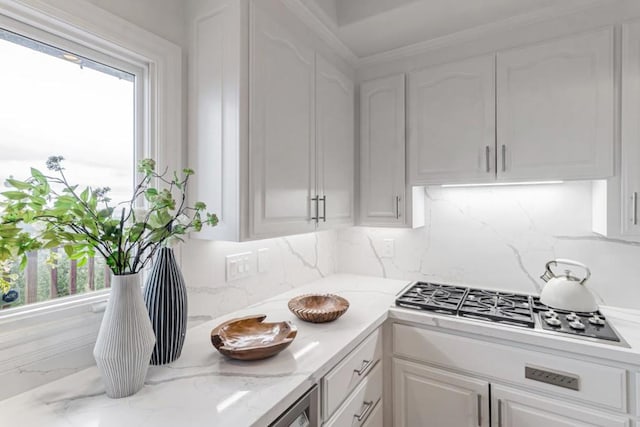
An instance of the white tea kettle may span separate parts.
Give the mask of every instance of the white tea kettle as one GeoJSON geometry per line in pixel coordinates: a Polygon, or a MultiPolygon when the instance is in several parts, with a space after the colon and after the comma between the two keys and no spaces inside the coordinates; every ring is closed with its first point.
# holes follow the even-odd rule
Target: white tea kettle
{"type": "Polygon", "coordinates": [[[592,312],[597,311],[598,307],[593,295],[584,284],[589,278],[591,274],[587,266],[579,262],[566,259],[557,259],[547,262],[545,267],[546,271],[541,277],[546,283],[541,293],[540,302],[552,308],[576,312],[592,312]],[[586,274],[581,278],[574,276],[569,268],[564,270],[564,275],[556,275],[550,270],[551,265],[558,266],[558,264],[569,266],[579,267],[585,270],[586,274]]]}

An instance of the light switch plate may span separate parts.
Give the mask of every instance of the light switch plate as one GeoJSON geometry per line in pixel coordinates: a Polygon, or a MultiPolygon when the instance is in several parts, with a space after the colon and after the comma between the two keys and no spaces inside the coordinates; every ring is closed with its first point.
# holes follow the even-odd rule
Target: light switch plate
{"type": "Polygon", "coordinates": [[[245,278],[252,275],[251,261],[252,259],[252,252],[246,252],[227,256],[226,257],[226,281],[229,282],[245,278]]]}

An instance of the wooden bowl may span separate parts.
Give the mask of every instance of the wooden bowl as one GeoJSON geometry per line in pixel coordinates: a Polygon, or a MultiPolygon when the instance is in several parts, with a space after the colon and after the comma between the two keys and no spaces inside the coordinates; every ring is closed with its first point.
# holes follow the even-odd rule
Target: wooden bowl
{"type": "Polygon", "coordinates": [[[309,294],[299,296],[292,299],[288,302],[288,307],[296,316],[302,320],[315,323],[321,323],[334,321],[346,312],[349,307],[349,302],[345,299],[339,296],[332,294],[309,294]]]}
{"type": "Polygon", "coordinates": [[[296,327],[288,321],[273,323],[263,322],[267,316],[261,314],[240,318],[232,319],[214,328],[211,332],[211,342],[220,353],[231,358],[241,360],[258,360],[274,356],[290,345],[297,333],[296,327]]]}

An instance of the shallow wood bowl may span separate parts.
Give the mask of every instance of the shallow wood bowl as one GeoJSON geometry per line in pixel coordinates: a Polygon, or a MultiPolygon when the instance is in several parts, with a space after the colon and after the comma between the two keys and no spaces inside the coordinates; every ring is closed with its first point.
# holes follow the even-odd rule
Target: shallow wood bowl
{"type": "Polygon", "coordinates": [[[220,353],[231,358],[241,360],[257,360],[271,357],[288,347],[296,336],[297,330],[295,326],[287,321],[273,323],[263,322],[267,316],[262,314],[232,319],[214,328],[211,332],[211,342],[220,353]]]}
{"type": "Polygon", "coordinates": [[[346,312],[349,307],[349,302],[345,299],[339,296],[332,294],[309,294],[299,296],[292,299],[288,302],[288,307],[296,316],[302,320],[315,323],[321,323],[334,321],[346,312]]]}

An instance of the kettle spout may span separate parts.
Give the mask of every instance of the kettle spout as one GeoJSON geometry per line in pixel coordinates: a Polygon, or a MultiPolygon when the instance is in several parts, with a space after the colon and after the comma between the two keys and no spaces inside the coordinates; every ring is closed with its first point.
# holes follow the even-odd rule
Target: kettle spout
{"type": "Polygon", "coordinates": [[[555,277],[549,270],[546,270],[544,274],[539,277],[546,283],[552,278],[555,277]]]}

